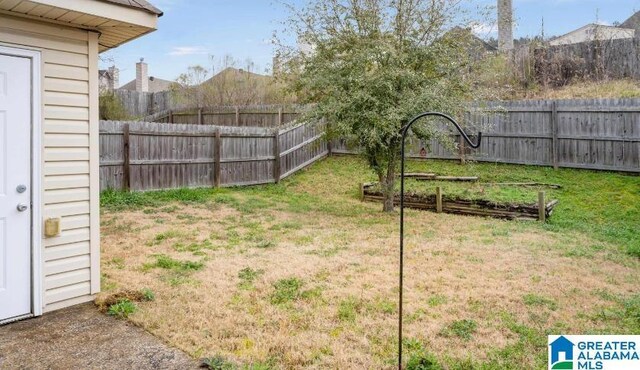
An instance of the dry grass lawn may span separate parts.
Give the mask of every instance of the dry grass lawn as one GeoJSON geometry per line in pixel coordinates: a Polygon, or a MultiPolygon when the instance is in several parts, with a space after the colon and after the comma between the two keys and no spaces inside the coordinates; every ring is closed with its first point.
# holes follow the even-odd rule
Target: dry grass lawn
{"type": "MultiPolygon", "coordinates": [[[[208,201],[168,202],[140,207],[106,208],[102,216],[102,254],[103,288],[107,294],[124,289],[152,289],[156,300],[139,304],[139,309],[128,319],[196,358],[219,356],[246,368],[296,369],[301,368],[367,369],[393,368],[396,356],[398,241],[397,215],[381,214],[381,205],[361,203],[357,197],[358,182],[367,178],[367,170],[359,160],[330,159],[278,186],[212,191],[208,201]]],[[[576,231],[552,232],[538,224],[409,211],[407,231],[405,312],[407,356],[431,353],[447,368],[540,368],[546,361],[546,333],[629,332],[621,301],[638,293],[640,262],[613,246],[576,231]]]]}

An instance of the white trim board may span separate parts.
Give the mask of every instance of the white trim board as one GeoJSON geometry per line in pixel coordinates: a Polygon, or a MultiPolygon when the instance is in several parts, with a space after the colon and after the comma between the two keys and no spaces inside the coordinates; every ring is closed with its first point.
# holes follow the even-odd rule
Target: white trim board
{"type": "Polygon", "coordinates": [[[43,314],[43,283],[44,279],[43,272],[42,227],[42,185],[43,181],[42,174],[42,147],[43,141],[42,118],[42,76],[41,72],[43,68],[41,55],[41,51],[12,47],[0,46],[0,54],[27,58],[31,59],[32,76],[31,113],[31,138],[32,142],[31,165],[32,182],[31,186],[32,198],[31,210],[32,214],[31,229],[32,265],[32,279],[31,283],[32,295],[32,315],[39,316],[43,314]]]}

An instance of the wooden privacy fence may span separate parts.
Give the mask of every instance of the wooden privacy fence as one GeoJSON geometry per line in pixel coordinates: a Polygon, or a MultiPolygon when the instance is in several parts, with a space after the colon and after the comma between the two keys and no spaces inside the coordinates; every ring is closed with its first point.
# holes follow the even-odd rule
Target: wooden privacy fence
{"type": "Polygon", "coordinates": [[[573,77],[594,78],[609,78],[616,79],[629,78],[636,79],[640,78],[640,39],[635,37],[630,39],[614,39],[583,42],[569,45],[548,46],[534,51],[535,68],[537,77],[543,79],[547,77],[565,79],[569,79],[573,77]],[[555,72],[549,70],[555,69],[555,72]]]}
{"type": "Polygon", "coordinates": [[[122,104],[124,109],[130,117],[143,117],[158,112],[167,111],[170,109],[175,109],[175,103],[171,91],[153,92],[142,92],[118,89],[113,92],[122,104]]]}
{"type": "Polygon", "coordinates": [[[100,190],[115,189],[139,191],[191,187],[233,186],[261,184],[277,182],[327,155],[328,151],[327,145],[322,138],[326,125],[321,122],[295,125],[281,129],[271,129],[251,127],[233,127],[202,125],[161,124],[157,123],[100,121],[100,190]]]}
{"type": "MultiPolygon", "coordinates": [[[[640,172],[640,99],[609,99],[601,100],[515,101],[511,102],[487,103],[482,113],[477,110],[471,110],[466,116],[466,125],[468,132],[473,133],[479,130],[483,131],[483,139],[479,150],[468,150],[458,136],[452,135],[459,144],[456,152],[437,142],[423,143],[413,138],[407,145],[409,156],[416,158],[451,159],[463,160],[470,159],[478,161],[574,168],[635,172],[640,172]],[[486,113],[486,108],[493,109],[493,113],[486,113]]],[[[333,142],[333,153],[353,153],[352,149],[347,147],[343,142],[333,142]]]]}
{"type": "Polygon", "coordinates": [[[263,106],[229,106],[189,109],[171,110],[167,110],[147,117],[143,120],[151,122],[206,125],[227,126],[243,127],[247,126],[256,127],[279,127],[289,124],[294,121],[299,117],[299,107],[294,105],[265,105],[263,106]]]}
{"type": "MultiPolygon", "coordinates": [[[[216,108],[208,117],[204,110],[199,113],[201,125],[103,121],[100,125],[101,189],[121,189],[142,190],[193,187],[248,185],[276,182],[330,153],[355,153],[341,141],[333,141],[330,146],[323,140],[326,124],[322,122],[300,124],[289,123],[298,113],[265,105],[262,112],[245,108],[226,111],[216,108]],[[253,124],[267,127],[233,127],[237,123],[248,125],[253,124]],[[220,125],[210,124],[216,120],[220,125]]],[[[466,116],[467,129],[470,133],[481,129],[484,134],[480,149],[472,151],[465,147],[458,136],[452,135],[460,144],[455,151],[435,141],[424,143],[411,138],[408,148],[409,156],[416,158],[471,160],[491,162],[635,172],[640,174],[640,99],[610,99],[606,100],[524,101],[487,103],[481,109],[471,109],[466,116]]]]}

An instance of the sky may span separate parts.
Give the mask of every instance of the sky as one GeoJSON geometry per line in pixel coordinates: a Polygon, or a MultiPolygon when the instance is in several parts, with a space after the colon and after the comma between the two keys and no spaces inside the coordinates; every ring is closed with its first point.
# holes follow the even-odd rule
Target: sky
{"type": "MultiPolygon", "coordinates": [[[[149,64],[149,75],[173,81],[191,65],[198,65],[219,70],[224,55],[231,55],[238,63],[238,68],[245,66],[249,58],[255,65],[254,70],[258,73],[268,73],[272,63],[273,47],[270,42],[275,31],[280,30],[288,12],[277,0],[149,0],[165,13],[159,20],[157,31],[102,54],[101,69],[114,64],[120,69],[120,85],[135,79],[135,63],[142,58],[149,64]]],[[[611,24],[624,21],[640,8],[640,0],[513,0],[515,21],[514,38],[541,35],[543,17],[545,36],[562,35],[589,23],[611,24]]],[[[497,27],[489,21],[477,26],[477,33],[481,38],[497,36],[497,27]]],[[[473,4],[481,6],[493,5],[495,0],[467,0],[473,4]]],[[[308,0],[288,0],[301,4],[308,0]]]]}

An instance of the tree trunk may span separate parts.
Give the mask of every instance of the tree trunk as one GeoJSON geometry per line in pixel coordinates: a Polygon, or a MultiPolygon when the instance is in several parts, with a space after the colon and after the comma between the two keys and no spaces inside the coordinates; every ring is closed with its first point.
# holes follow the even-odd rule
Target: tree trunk
{"type": "Polygon", "coordinates": [[[383,212],[393,212],[394,208],[395,188],[394,189],[395,181],[395,165],[389,164],[386,175],[384,177],[381,182],[384,198],[383,212]]]}

